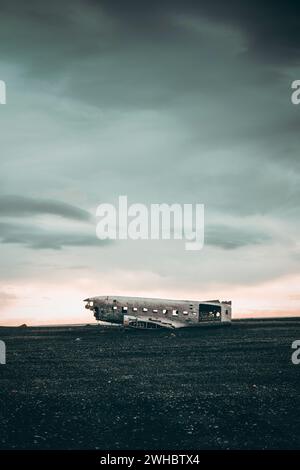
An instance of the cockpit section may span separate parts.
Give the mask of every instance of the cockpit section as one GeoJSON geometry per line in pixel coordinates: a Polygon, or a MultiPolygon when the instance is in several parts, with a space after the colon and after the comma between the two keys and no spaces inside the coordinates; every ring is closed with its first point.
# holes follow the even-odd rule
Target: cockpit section
{"type": "Polygon", "coordinates": [[[113,323],[123,323],[123,312],[117,306],[115,302],[114,303],[110,302],[108,298],[95,297],[97,298],[89,298],[84,300],[86,303],[85,308],[93,311],[95,319],[98,321],[101,321],[113,323]]]}

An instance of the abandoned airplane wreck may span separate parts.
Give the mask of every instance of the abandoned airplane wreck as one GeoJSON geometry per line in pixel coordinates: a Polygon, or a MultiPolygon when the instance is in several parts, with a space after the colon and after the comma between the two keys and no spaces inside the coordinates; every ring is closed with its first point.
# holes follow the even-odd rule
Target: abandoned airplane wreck
{"type": "Polygon", "coordinates": [[[121,324],[128,327],[141,328],[177,328],[208,325],[212,326],[221,324],[230,325],[231,321],[231,301],[221,301],[217,300],[209,301],[179,300],[119,296],[98,296],[88,298],[84,300],[86,303],[85,308],[90,309],[94,314],[96,320],[116,324],[121,324]]]}

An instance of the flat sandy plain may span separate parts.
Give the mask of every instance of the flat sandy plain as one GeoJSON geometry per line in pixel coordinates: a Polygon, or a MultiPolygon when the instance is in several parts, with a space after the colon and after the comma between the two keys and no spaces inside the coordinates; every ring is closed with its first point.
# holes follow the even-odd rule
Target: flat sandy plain
{"type": "Polygon", "coordinates": [[[248,321],[236,322],[229,328],[200,328],[194,329],[143,331],[98,326],[37,328],[0,328],[0,338],[7,344],[7,364],[0,367],[0,448],[5,449],[163,449],[293,449],[300,449],[300,366],[293,365],[291,359],[291,343],[300,337],[300,320],[282,321],[248,321]]]}

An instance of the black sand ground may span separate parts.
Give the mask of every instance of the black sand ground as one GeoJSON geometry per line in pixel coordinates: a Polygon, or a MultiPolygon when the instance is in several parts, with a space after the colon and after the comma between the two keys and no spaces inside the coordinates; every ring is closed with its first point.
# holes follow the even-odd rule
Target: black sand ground
{"type": "Polygon", "coordinates": [[[174,331],[141,331],[95,327],[0,329],[0,338],[7,344],[7,365],[0,365],[0,448],[60,449],[81,448],[120,449],[160,449],[277,448],[300,448],[300,367],[291,363],[291,342],[300,338],[300,321],[281,322],[241,322],[226,328],[185,329],[174,331]]]}

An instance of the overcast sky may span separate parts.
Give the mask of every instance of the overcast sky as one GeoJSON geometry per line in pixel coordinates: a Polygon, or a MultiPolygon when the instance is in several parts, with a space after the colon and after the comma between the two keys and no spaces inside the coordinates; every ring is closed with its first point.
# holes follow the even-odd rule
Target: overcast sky
{"type": "Polygon", "coordinates": [[[299,139],[300,107],[291,104],[291,82],[300,78],[300,5],[285,1],[279,6],[270,1],[150,1],[25,1],[0,1],[0,77],[7,85],[7,104],[0,106],[1,153],[0,160],[0,292],[2,324],[92,321],[91,312],[84,310],[82,299],[88,296],[110,294],[202,299],[217,298],[232,299],[234,316],[300,314],[300,174],[299,139]],[[120,194],[128,195],[129,203],[203,203],[205,207],[205,248],[198,252],[187,252],[182,241],[99,241],[95,234],[95,209],[102,202],[115,203],[120,194]]]}

